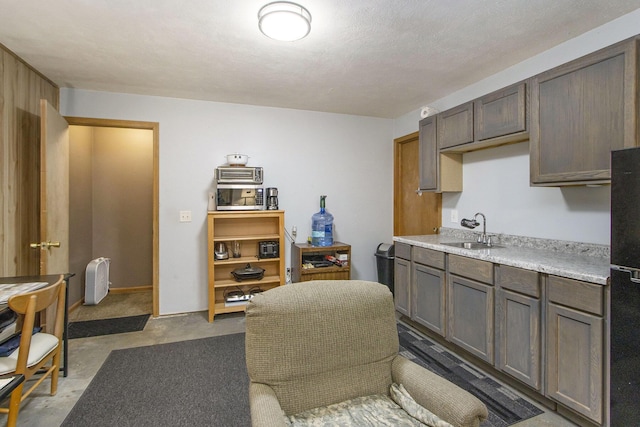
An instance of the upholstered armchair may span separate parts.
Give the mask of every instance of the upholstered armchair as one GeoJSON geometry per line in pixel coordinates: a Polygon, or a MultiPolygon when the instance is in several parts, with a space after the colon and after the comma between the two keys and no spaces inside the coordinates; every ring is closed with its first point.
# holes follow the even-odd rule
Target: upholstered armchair
{"type": "Polygon", "coordinates": [[[250,382],[249,395],[253,427],[289,426],[291,416],[298,414],[309,416],[313,408],[336,407],[340,403],[367,396],[389,397],[392,384],[402,385],[415,402],[441,419],[455,426],[465,427],[478,426],[487,416],[487,409],[478,399],[455,385],[398,354],[399,346],[395,311],[392,294],[386,286],[374,282],[338,280],[295,283],[275,288],[253,297],[246,308],[246,360],[250,382]]]}

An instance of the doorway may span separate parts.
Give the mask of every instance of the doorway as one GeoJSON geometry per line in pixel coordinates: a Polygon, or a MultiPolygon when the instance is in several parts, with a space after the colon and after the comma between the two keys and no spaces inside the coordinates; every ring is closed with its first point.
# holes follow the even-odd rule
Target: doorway
{"type": "Polygon", "coordinates": [[[430,192],[419,192],[419,131],[394,140],[394,235],[399,236],[433,234],[437,234],[441,223],[441,194],[430,192]]]}
{"type": "Polygon", "coordinates": [[[70,290],[70,306],[75,307],[82,303],[85,267],[91,259],[102,256],[112,258],[110,269],[111,294],[127,293],[151,290],[151,302],[149,310],[156,318],[159,314],[158,265],[159,240],[158,235],[158,123],[66,117],[70,127],[72,154],[75,167],[71,172],[70,192],[74,198],[70,207],[71,221],[70,263],[75,264],[75,271],[82,271],[79,289],[70,290]]]}

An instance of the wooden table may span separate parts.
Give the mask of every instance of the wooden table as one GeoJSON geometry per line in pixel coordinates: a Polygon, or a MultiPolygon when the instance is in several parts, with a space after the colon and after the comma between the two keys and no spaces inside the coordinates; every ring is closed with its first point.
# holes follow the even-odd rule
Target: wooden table
{"type": "MultiPolygon", "coordinates": [[[[61,273],[64,277],[65,285],[65,309],[64,318],[63,341],[63,364],[60,369],[63,371],[63,376],[67,378],[68,370],[68,306],[69,284],[69,279],[75,275],[74,273],[61,273]]],[[[61,275],[59,274],[54,274],[50,275],[21,276],[11,277],[0,277],[0,284],[17,283],[44,282],[51,284],[55,283],[61,275]]],[[[9,309],[6,305],[3,309],[9,309]]]]}

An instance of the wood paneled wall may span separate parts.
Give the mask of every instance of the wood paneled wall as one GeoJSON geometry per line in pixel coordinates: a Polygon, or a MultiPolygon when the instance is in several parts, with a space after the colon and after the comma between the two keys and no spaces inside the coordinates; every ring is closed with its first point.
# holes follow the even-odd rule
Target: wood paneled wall
{"type": "Polygon", "coordinates": [[[40,99],[47,99],[53,106],[59,107],[59,88],[52,82],[31,67],[0,44],[0,276],[28,275],[38,273],[39,251],[30,249],[28,244],[39,240],[39,208],[40,122],[39,103],[40,99]]]}

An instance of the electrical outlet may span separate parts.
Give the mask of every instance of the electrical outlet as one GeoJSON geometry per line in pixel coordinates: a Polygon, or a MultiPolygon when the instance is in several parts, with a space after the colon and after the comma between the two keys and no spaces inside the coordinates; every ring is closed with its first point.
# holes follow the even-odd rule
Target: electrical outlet
{"type": "Polygon", "coordinates": [[[452,211],[451,209],[450,220],[453,223],[457,223],[458,221],[458,211],[455,209],[453,209],[452,211]]]}
{"type": "Polygon", "coordinates": [[[298,227],[294,226],[292,228],[292,233],[291,233],[294,240],[297,236],[297,228],[298,227]]]}
{"type": "Polygon", "coordinates": [[[191,222],[192,220],[191,215],[191,211],[180,211],[179,214],[179,221],[182,222],[191,222]]]}

